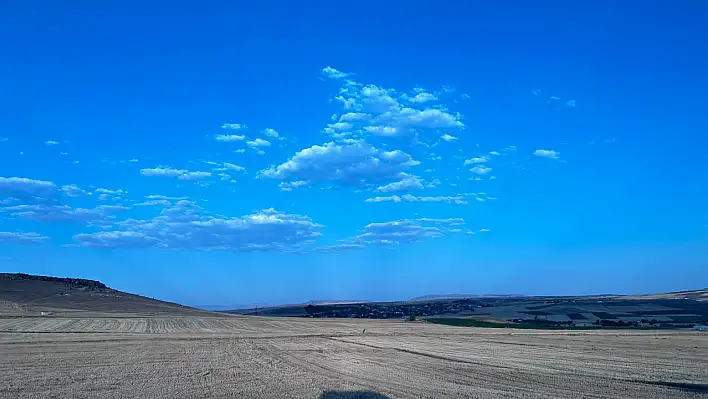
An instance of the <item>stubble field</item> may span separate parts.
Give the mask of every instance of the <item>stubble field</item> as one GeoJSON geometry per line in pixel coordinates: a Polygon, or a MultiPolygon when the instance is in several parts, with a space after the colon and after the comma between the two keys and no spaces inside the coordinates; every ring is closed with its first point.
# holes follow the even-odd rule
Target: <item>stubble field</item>
{"type": "Polygon", "coordinates": [[[396,321],[267,318],[234,316],[195,316],[149,317],[92,313],[79,317],[0,317],[0,398],[400,398],[581,398],[692,398],[708,396],[708,334],[698,332],[616,331],[559,331],[465,328],[396,321]]]}

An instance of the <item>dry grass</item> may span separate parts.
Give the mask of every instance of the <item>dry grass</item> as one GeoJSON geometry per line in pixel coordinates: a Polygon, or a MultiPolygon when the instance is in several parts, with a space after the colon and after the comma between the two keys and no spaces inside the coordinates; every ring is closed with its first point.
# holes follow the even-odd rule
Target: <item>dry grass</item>
{"type": "Polygon", "coordinates": [[[79,317],[0,317],[0,398],[219,398],[223,397],[266,398],[395,398],[400,397],[431,398],[454,397],[489,398],[676,398],[705,397],[708,391],[708,334],[696,332],[600,331],[547,331],[465,328],[396,321],[287,319],[246,317],[131,317],[94,313],[79,317]]]}

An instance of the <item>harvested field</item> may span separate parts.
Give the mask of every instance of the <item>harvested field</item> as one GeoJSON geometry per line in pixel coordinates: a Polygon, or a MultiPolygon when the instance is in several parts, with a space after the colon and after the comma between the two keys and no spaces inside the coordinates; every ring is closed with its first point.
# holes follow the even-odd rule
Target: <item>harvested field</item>
{"type": "Polygon", "coordinates": [[[688,398],[708,396],[708,334],[697,332],[614,331],[551,331],[468,328],[393,321],[245,317],[233,316],[131,317],[93,314],[89,317],[0,317],[0,398],[220,398],[224,397],[265,398],[440,398],[444,397],[505,398],[688,398]]]}

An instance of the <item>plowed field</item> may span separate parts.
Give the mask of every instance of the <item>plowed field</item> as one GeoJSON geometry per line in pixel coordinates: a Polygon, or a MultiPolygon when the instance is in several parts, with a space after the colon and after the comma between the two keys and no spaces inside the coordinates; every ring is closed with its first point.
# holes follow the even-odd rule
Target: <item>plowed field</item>
{"type": "Polygon", "coordinates": [[[284,319],[251,317],[118,317],[0,317],[0,398],[390,398],[687,398],[708,397],[708,334],[698,332],[614,331],[555,331],[467,328],[397,321],[284,319]]]}

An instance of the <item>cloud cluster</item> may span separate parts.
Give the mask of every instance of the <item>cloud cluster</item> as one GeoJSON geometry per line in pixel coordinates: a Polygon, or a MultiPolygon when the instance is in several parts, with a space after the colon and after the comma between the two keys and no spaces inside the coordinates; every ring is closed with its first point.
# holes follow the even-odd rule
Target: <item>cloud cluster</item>
{"type": "Polygon", "coordinates": [[[440,237],[446,232],[450,231],[449,226],[458,226],[464,224],[464,220],[460,218],[444,219],[422,218],[416,219],[407,219],[382,223],[372,223],[365,226],[361,234],[355,236],[352,240],[354,244],[395,245],[406,243],[410,243],[419,242],[429,238],[435,238],[440,237]]]}
{"type": "Polygon", "coordinates": [[[51,197],[57,195],[57,187],[53,182],[16,177],[0,177],[0,197],[6,196],[9,197],[23,198],[34,197],[51,197]]]}
{"type": "Polygon", "coordinates": [[[392,202],[396,203],[405,202],[452,203],[459,204],[468,204],[468,201],[462,196],[416,196],[409,194],[405,194],[401,196],[395,195],[382,197],[380,196],[366,199],[365,202],[373,203],[386,202],[392,202]]]}
{"type": "Polygon", "coordinates": [[[159,167],[157,168],[147,168],[141,169],[141,174],[145,176],[158,177],[163,177],[176,178],[182,180],[191,181],[198,180],[202,180],[211,176],[211,172],[191,171],[181,169],[165,168],[159,167]]]}
{"type": "Polygon", "coordinates": [[[31,245],[47,243],[49,241],[49,237],[43,236],[41,234],[34,232],[0,232],[0,244],[28,245],[31,245]]]}
{"type": "MultiPolygon", "coordinates": [[[[345,112],[337,122],[329,125],[324,131],[337,138],[345,137],[348,133],[358,131],[377,136],[398,136],[409,135],[431,129],[442,129],[461,128],[465,126],[459,113],[455,114],[450,113],[446,108],[438,106],[424,107],[428,103],[433,102],[439,99],[436,95],[420,90],[412,97],[404,93],[399,94],[395,90],[372,84],[363,84],[350,79],[344,79],[350,75],[325,68],[328,72],[323,71],[324,75],[344,81],[337,96],[333,99],[339,103],[345,112]]],[[[457,138],[445,133],[442,140],[451,141],[457,138]]]]}
{"type": "Polygon", "coordinates": [[[93,208],[75,208],[65,205],[39,204],[26,204],[0,208],[0,212],[6,213],[11,217],[21,218],[31,220],[50,223],[53,222],[82,222],[94,224],[98,224],[109,223],[114,219],[113,214],[128,210],[128,207],[116,205],[104,205],[93,208]]]}
{"type": "Polygon", "coordinates": [[[127,219],[116,224],[119,229],[88,234],[78,234],[73,237],[83,246],[98,248],[130,248],[153,247],[166,249],[240,251],[296,251],[303,245],[312,243],[315,238],[321,235],[320,230],[323,226],[313,222],[309,217],[279,212],[273,209],[265,209],[252,214],[239,217],[216,217],[203,214],[202,209],[192,202],[181,200],[172,206],[164,209],[159,216],[145,220],[127,219]]]}
{"type": "Polygon", "coordinates": [[[403,173],[411,167],[420,164],[408,154],[399,150],[389,151],[380,150],[369,144],[362,142],[345,145],[337,144],[331,142],[320,146],[316,145],[298,152],[286,162],[261,171],[260,176],[266,178],[284,180],[298,180],[316,182],[339,182],[345,184],[360,186],[368,184],[403,179],[409,175],[403,173]]]}

